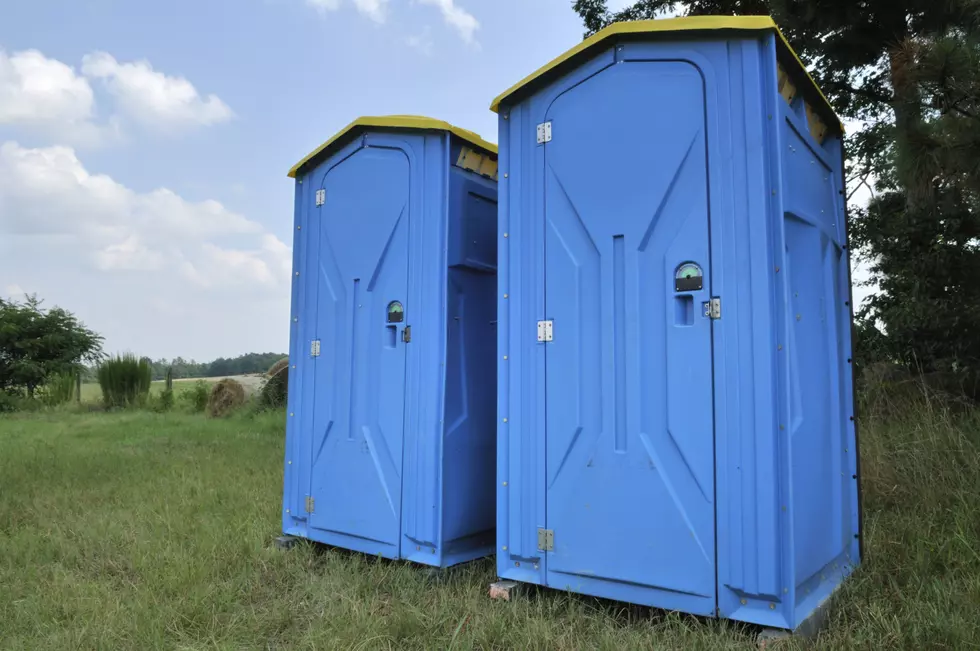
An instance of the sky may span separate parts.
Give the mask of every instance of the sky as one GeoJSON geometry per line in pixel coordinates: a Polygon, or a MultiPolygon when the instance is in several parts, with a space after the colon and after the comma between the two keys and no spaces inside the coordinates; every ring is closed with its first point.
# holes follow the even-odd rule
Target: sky
{"type": "MultiPolygon", "coordinates": [[[[421,114],[445,120],[496,141],[496,116],[488,110],[491,99],[533,70],[581,41],[583,29],[568,0],[171,0],[167,3],[126,0],[0,0],[0,296],[15,298],[31,293],[75,313],[86,325],[105,336],[105,350],[160,357],[208,360],[252,351],[287,351],[294,182],[286,177],[289,167],[360,115],[421,114]]],[[[628,0],[613,0],[611,9],[621,8],[628,0]]]]}
{"type": "Polygon", "coordinates": [[[359,115],[428,114],[496,139],[496,117],[487,109],[493,96],[581,39],[583,29],[568,0],[177,0],[164,3],[123,0],[0,0],[0,297],[17,298],[28,292],[74,312],[86,325],[104,335],[106,351],[129,351],[153,357],[209,359],[255,351],[287,351],[293,200],[288,168],[359,115]]]}

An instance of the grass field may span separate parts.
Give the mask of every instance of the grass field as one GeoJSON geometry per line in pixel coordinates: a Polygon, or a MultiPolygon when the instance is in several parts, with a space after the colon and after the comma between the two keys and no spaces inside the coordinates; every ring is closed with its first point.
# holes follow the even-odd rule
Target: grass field
{"type": "MultiPolygon", "coordinates": [[[[193,378],[174,380],[173,387],[175,398],[179,399],[181,393],[191,388],[200,380],[210,385],[222,378],[193,378]]],[[[99,402],[102,398],[102,393],[98,382],[87,382],[82,384],[81,389],[81,398],[83,402],[88,403],[99,402]]],[[[150,392],[152,396],[157,396],[164,390],[165,384],[163,381],[155,381],[151,383],[150,392]]],[[[248,378],[252,384],[258,384],[258,379],[248,378]]],[[[240,375],[235,377],[240,379],[240,375]]]]}
{"type": "MultiPolygon", "coordinates": [[[[0,417],[0,649],[81,649],[753,649],[755,629],[543,590],[512,603],[489,602],[485,592],[495,573],[489,560],[458,568],[437,582],[412,566],[306,545],[285,553],[274,550],[271,542],[279,532],[284,417],[280,411],[219,421],[177,412],[78,413],[67,411],[0,417]]],[[[953,418],[924,406],[914,417],[866,423],[863,436],[868,562],[850,581],[834,608],[831,625],[815,646],[830,649],[967,649],[980,647],[980,418],[976,413],[953,418]]],[[[778,648],[806,648],[806,642],[794,640],[778,648]]]]}

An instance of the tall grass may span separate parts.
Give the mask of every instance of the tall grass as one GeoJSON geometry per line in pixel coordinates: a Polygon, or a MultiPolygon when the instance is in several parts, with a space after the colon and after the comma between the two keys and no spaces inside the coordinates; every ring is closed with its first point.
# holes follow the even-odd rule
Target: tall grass
{"type": "Polygon", "coordinates": [[[69,402],[76,397],[76,390],[77,372],[73,371],[67,371],[65,372],[52,374],[48,377],[42,392],[42,399],[46,405],[53,406],[65,404],[69,402]]]}
{"type": "Polygon", "coordinates": [[[147,358],[139,358],[129,353],[112,357],[100,363],[97,375],[105,404],[109,407],[132,407],[146,404],[152,379],[152,370],[150,362],[147,358]]]}

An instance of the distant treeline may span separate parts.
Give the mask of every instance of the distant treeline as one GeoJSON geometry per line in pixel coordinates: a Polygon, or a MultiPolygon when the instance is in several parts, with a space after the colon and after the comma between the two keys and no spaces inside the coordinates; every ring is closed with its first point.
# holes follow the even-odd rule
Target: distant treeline
{"type": "Polygon", "coordinates": [[[197,362],[193,360],[186,360],[180,357],[171,360],[163,359],[151,361],[153,380],[160,380],[165,378],[167,368],[172,367],[174,379],[187,378],[199,378],[216,377],[266,372],[273,364],[287,355],[283,353],[250,353],[234,358],[219,358],[209,362],[197,362]]]}

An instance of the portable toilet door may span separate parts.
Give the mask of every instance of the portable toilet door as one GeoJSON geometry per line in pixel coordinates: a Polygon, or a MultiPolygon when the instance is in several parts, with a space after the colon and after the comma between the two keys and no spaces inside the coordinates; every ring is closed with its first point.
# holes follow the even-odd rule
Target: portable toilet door
{"type": "Polygon", "coordinates": [[[850,289],[843,192],[842,126],[769,17],[700,17],[612,24],[505,92],[491,107],[499,113],[501,157],[498,437],[498,572],[501,577],[636,603],[790,629],[799,627],[860,560],[857,466],[851,372],[850,289]]]}
{"type": "Polygon", "coordinates": [[[495,373],[493,346],[496,316],[496,147],[469,132],[435,120],[410,115],[357,119],[294,167],[289,174],[296,179],[294,261],[283,527],[286,534],[377,555],[442,567],[491,553],[494,540],[495,373]]]}

